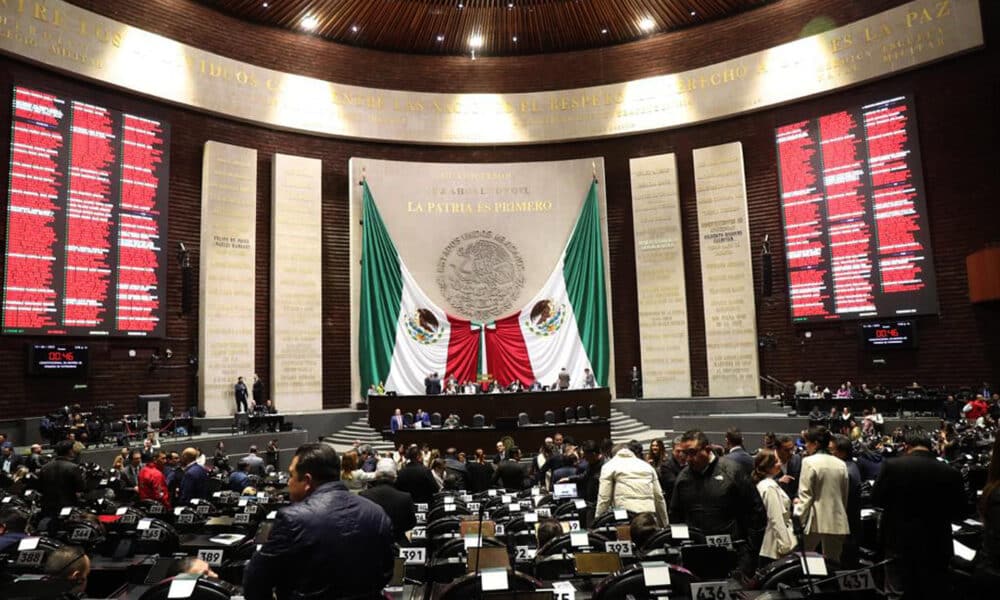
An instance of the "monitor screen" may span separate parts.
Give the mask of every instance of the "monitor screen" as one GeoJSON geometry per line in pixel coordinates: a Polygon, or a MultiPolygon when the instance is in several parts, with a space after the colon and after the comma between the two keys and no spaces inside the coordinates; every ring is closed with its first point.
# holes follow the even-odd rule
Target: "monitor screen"
{"type": "Polygon", "coordinates": [[[780,199],[782,212],[790,310],[793,323],[848,319],[901,317],[939,312],[913,101],[910,97],[900,96],[784,125],[776,129],[780,199]]]}
{"type": "Polygon", "coordinates": [[[2,333],[55,336],[163,337],[165,311],[167,198],[169,127],[163,122],[62,95],[15,85],[13,93],[2,318],[2,333]]]}
{"type": "Polygon", "coordinates": [[[553,497],[556,499],[575,498],[578,498],[577,487],[575,483],[554,483],[553,497]]]}

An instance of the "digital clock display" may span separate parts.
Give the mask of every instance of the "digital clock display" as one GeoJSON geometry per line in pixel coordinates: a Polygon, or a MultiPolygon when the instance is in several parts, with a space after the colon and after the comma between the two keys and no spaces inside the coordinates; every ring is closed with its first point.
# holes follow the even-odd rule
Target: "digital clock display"
{"type": "Polygon", "coordinates": [[[28,374],[35,375],[82,376],[86,374],[88,363],[89,348],[84,345],[28,345],[28,374]]]}
{"type": "Polygon", "coordinates": [[[912,321],[890,321],[888,322],[861,323],[861,334],[866,348],[871,349],[902,348],[915,348],[915,328],[912,321]]]}

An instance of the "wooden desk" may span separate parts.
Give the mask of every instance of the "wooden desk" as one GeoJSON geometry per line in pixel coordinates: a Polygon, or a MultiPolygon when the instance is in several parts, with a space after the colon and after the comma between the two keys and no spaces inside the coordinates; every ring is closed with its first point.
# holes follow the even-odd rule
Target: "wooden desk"
{"type": "Polygon", "coordinates": [[[532,423],[544,423],[544,412],[551,410],[555,413],[557,423],[564,421],[564,408],[597,404],[599,417],[610,419],[610,392],[608,388],[595,388],[561,391],[463,395],[452,395],[368,396],[368,425],[378,430],[389,427],[391,417],[397,407],[404,413],[415,413],[419,408],[428,413],[440,412],[444,420],[451,413],[457,414],[463,424],[470,425],[475,414],[484,414],[486,425],[492,425],[498,417],[516,417],[522,412],[527,413],[532,423]]]}
{"type": "Polygon", "coordinates": [[[382,438],[393,441],[394,445],[426,444],[443,452],[450,447],[454,447],[470,456],[480,447],[490,459],[496,453],[495,444],[506,436],[510,436],[525,454],[535,453],[541,446],[545,438],[559,432],[566,436],[571,436],[577,444],[589,439],[599,443],[605,438],[610,438],[610,422],[605,420],[591,422],[565,423],[554,425],[531,425],[511,431],[500,431],[492,427],[480,428],[445,429],[436,428],[424,429],[402,429],[393,434],[390,430],[382,430],[382,438]]]}

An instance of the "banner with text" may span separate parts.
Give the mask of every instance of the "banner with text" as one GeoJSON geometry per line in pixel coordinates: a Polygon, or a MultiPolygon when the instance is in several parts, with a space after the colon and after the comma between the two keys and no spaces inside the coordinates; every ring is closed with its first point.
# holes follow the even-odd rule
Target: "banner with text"
{"type": "Polygon", "coordinates": [[[322,160],[275,153],[272,169],[271,296],[271,391],[275,406],[281,411],[321,410],[323,385],[322,334],[322,160]]]}
{"type": "Polygon", "coordinates": [[[238,377],[243,377],[249,388],[254,373],[255,279],[257,150],[209,141],[205,143],[203,156],[199,294],[199,405],[209,416],[223,416],[235,413],[234,386],[238,377]]]}
{"type": "Polygon", "coordinates": [[[633,223],[634,228],[643,396],[652,398],[673,397],[687,397],[691,395],[691,377],[682,229],[675,153],[630,159],[633,223]]]}
{"type": "MultiPolygon", "coordinates": [[[[535,298],[551,282],[583,211],[600,241],[596,263],[606,272],[608,260],[604,185],[591,185],[604,174],[602,158],[529,163],[475,164],[401,162],[351,158],[352,182],[367,180],[367,188],[352,185],[351,212],[352,302],[358,303],[361,293],[362,207],[366,188],[397,261],[403,265],[403,303],[419,290],[419,300],[434,310],[436,327],[427,318],[414,320],[410,327],[416,336],[428,324],[439,335],[447,323],[450,339],[455,340],[454,324],[462,320],[482,341],[483,351],[469,350],[484,356],[503,344],[492,344],[513,334],[521,335],[519,320],[508,332],[506,320],[530,303],[543,304],[548,298],[535,298]]],[[[568,315],[558,303],[547,310],[540,306],[536,319],[568,315]]],[[[359,309],[354,309],[352,327],[353,352],[357,353],[359,309]]],[[[355,386],[361,377],[356,354],[352,358],[355,386]]],[[[572,373],[574,387],[582,385],[584,372],[572,373]]],[[[601,293],[610,307],[609,285],[601,293]]],[[[606,336],[601,343],[610,343],[610,322],[606,336]]]]}
{"type": "Polygon", "coordinates": [[[739,141],[711,147],[694,149],[693,153],[700,249],[709,387],[709,395],[714,397],[757,396],[759,372],[753,273],[742,146],[739,141]]]}

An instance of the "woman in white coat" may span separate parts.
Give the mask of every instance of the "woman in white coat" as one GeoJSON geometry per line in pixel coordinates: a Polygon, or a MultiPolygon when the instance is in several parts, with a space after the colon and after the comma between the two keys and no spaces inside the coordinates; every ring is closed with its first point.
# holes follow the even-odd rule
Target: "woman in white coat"
{"type": "Polygon", "coordinates": [[[754,459],[754,470],[752,476],[766,512],[767,522],[759,555],[763,564],[782,557],[792,552],[796,546],[791,519],[791,503],[787,495],[774,478],[781,473],[781,461],[773,450],[760,449],[754,459]]]}

